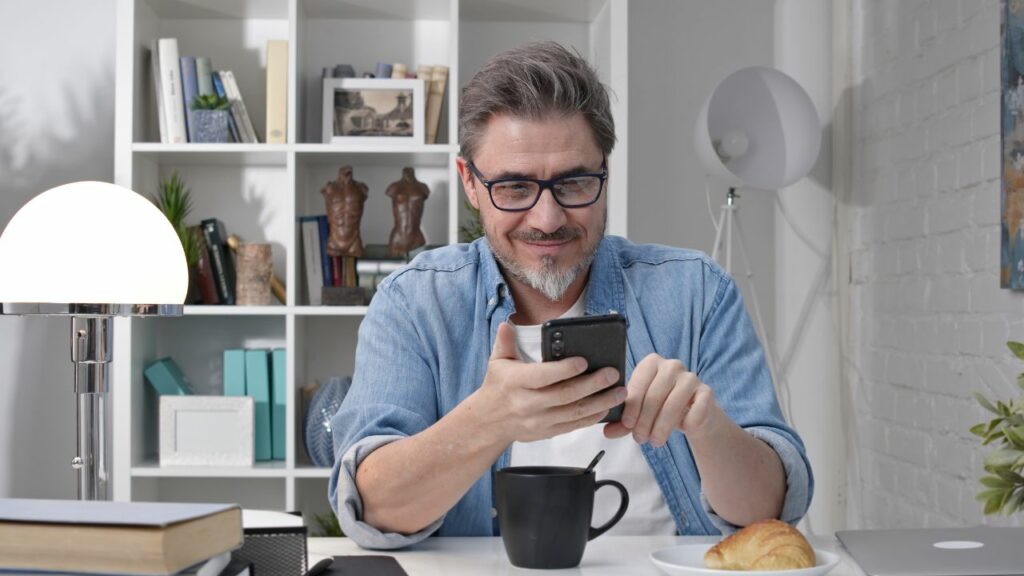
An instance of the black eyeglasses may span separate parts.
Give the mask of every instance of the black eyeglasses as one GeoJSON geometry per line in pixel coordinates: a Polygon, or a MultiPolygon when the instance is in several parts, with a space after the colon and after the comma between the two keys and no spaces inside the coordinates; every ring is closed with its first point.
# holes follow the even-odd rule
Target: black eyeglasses
{"type": "Polygon", "coordinates": [[[600,173],[590,173],[574,174],[551,180],[543,180],[519,177],[488,180],[481,174],[472,161],[467,163],[468,168],[487,189],[493,205],[500,210],[514,212],[530,210],[538,202],[543,190],[549,189],[557,203],[564,208],[581,208],[594,204],[600,197],[607,175],[606,159],[603,159],[600,173]]]}

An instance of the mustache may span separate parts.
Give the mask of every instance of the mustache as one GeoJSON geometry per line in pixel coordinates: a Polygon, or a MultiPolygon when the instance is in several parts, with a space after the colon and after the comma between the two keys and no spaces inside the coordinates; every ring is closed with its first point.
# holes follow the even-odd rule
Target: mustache
{"type": "Polygon", "coordinates": [[[516,239],[529,242],[564,241],[569,241],[582,237],[583,233],[579,228],[570,228],[562,227],[550,233],[546,233],[538,230],[526,230],[516,232],[510,235],[516,239]]]}

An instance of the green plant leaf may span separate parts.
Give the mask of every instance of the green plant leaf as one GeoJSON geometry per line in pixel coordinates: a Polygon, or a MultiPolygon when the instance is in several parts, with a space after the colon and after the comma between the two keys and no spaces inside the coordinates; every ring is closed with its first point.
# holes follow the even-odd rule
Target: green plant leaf
{"type": "Polygon", "coordinates": [[[989,424],[985,423],[981,423],[975,425],[970,428],[970,433],[977,436],[984,438],[988,435],[989,424]]]}
{"type": "Polygon", "coordinates": [[[1012,427],[1006,426],[1003,430],[1008,440],[1011,442],[1013,446],[1019,450],[1024,450],[1024,427],[1012,427]]]}
{"type": "Polygon", "coordinates": [[[990,488],[1003,489],[1008,488],[1013,486],[1013,483],[999,476],[985,476],[980,479],[981,484],[990,488]]]}
{"type": "Polygon", "coordinates": [[[974,392],[974,396],[981,406],[987,410],[997,415],[1002,416],[1002,414],[992,405],[990,401],[986,398],[979,392],[974,392]]]}
{"type": "Polygon", "coordinates": [[[1019,387],[1023,390],[1024,390],[1024,373],[1021,373],[1017,378],[1017,383],[1019,387]]]}
{"type": "Polygon", "coordinates": [[[1024,503],[1024,489],[1017,489],[1007,502],[1004,508],[1004,513],[1008,515],[1019,511],[1024,503]]]}
{"type": "Polygon", "coordinates": [[[1010,351],[1020,360],[1024,361],[1024,343],[1019,342],[1015,341],[1008,341],[1006,344],[1010,351]]]}
{"type": "Polygon", "coordinates": [[[1006,467],[1015,465],[1019,458],[1023,455],[1017,450],[1003,448],[995,450],[984,457],[984,463],[986,466],[999,467],[1006,467]]]}
{"type": "Polygon", "coordinates": [[[990,495],[984,499],[984,514],[989,515],[997,513],[1001,508],[1003,501],[1003,490],[990,495]]]}

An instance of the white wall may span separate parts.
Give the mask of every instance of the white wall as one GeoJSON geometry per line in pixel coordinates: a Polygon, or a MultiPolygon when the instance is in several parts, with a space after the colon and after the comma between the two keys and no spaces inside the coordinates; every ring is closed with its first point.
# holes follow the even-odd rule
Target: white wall
{"type": "Polygon", "coordinates": [[[982,522],[981,505],[975,501],[984,450],[967,429],[987,417],[970,397],[974,389],[1004,398],[1020,394],[1013,381],[1024,366],[1010,358],[1003,342],[1024,337],[1023,294],[999,289],[1000,85],[999,34],[1000,18],[998,0],[876,2],[854,1],[853,121],[855,128],[852,198],[849,207],[851,348],[846,359],[856,418],[856,453],[849,519],[868,527],[885,526],[972,524],[982,522]]]}
{"type": "MultiPolygon", "coordinates": [[[[628,233],[631,240],[694,248],[710,254],[715,235],[705,196],[705,171],[696,157],[692,135],[701,106],[717,84],[734,71],[749,66],[773,66],[773,0],[644,0],[629,2],[629,196],[628,233]]],[[[767,333],[774,333],[774,308],[773,193],[740,190],[740,215],[767,333]]],[[[712,209],[716,218],[727,191],[724,185],[711,181],[712,209]]],[[[744,274],[737,241],[733,244],[733,275],[740,279],[744,274]]],[[[746,281],[738,280],[749,310],[751,297],[746,281]]]]}
{"type": "MultiPolygon", "coordinates": [[[[0,100],[0,230],[18,209],[37,193],[63,183],[84,179],[113,180],[114,0],[51,0],[43,2],[0,2],[0,100]]],[[[76,484],[69,464],[74,452],[74,400],[67,320],[0,316],[0,497],[33,497],[74,498],[76,484]]],[[[89,255],[96,259],[102,273],[102,255],[89,255]]],[[[74,238],[67,238],[68,250],[74,249],[74,238]]]]}

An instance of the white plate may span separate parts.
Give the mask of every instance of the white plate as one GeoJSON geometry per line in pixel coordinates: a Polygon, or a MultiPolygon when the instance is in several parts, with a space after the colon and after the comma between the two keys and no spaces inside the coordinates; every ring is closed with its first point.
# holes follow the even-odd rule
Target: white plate
{"type": "Polygon", "coordinates": [[[672,576],[721,576],[725,575],[738,576],[820,576],[832,570],[839,562],[839,556],[834,553],[814,548],[816,555],[816,565],[809,568],[789,570],[763,571],[742,571],[713,569],[705,567],[704,560],[704,555],[713,544],[691,544],[670,547],[653,552],[650,556],[651,561],[663,571],[672,576]]]}

